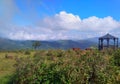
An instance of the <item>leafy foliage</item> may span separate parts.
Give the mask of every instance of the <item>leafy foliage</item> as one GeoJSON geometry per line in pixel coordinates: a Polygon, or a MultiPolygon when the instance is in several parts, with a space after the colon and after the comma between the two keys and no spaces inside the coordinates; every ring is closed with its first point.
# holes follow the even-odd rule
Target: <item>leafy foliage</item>
{"type": "Polygon", "coordinates": [[[42,50],[40,51],[36,51],[36,52],[33,57],[20,58],[16,60],[16,73],[15,73],[13,82],[16,84],[119,84],[120,80],[120,69],[118,66],[114,66],[111,62],[112,59],[114,64],[115,60],[119,58],[119,53],[119,50],[114,53],[113,51],[113,56],[111,54],[111,56],[106,52],[100,52],[95,50],[91,51],[87,51],[81,50],[77,51],[69,50],[63,51],[65,50],[52,50],[44,51],[46,50],[42,50]],[[117,56],[118,58],[114,57],[115,56],[117,56]]]}
{"type": "Polygon", "coordinates": [[[120,66],[120,49],[119,49],[116,51],[115,52],[113,56],[114,60],[114,64],[117,66],[120,66]]]}

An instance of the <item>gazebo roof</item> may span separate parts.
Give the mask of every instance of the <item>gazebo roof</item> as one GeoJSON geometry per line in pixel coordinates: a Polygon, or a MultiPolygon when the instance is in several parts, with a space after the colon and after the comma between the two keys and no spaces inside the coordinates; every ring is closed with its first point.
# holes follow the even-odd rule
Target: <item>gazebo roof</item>
{"type": "Polygon", "coordinates": [[[113,36],[108,33],[108,34],[105,35],[101,37],[98,38],[100,39],[119,39],[117,37],[113,36]]]}

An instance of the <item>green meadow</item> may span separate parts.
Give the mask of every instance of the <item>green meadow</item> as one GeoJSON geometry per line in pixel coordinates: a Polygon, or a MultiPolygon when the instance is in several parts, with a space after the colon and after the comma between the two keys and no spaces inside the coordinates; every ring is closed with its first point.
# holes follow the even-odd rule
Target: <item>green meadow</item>
{"type": "Polygon", "coordinates": [[[99,51],[95,49],[93,50],[71,50],[73,49],[65,50],[56,50],[52,49],[54,50],[26,50],[6,51],[0,51],[0,84],[119,84],[120,82],[120,49],[116,50],[110,50],[112,49],[107,50],[99,51]]]}

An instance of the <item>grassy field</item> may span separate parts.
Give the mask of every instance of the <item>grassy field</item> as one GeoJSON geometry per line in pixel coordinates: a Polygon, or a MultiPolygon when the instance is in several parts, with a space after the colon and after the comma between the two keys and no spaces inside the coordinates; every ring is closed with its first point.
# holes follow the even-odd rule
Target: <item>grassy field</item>
{"type": "Polygon", "coordinates": [[[28,55],[26,50],[17,50],[19,51],[15,50],[17,51],[0,51],[0,83],[3,84],[8,84],[6,83],[10,81],[10,77],[15,73],[15,69],[14,65],[16,64],[16,59],[20,58],[24,58],[28,56],[33,56],[34,52],[30,51],[31,55],[28,53],[28,55]]]}
{"type": "Polygon", "coordinates": [[[13,84],[13,82],[16,84],[52,84],[89,84],[87,83],[96,84],[119,84],[120,80],[120,50],[115,51],[113,50],[100,51],[94,50],[75,50],[77,51],[71,50],[20,50],[16,51],[1,51],[0,54],[0,83],[3,84],[13,84]]]}

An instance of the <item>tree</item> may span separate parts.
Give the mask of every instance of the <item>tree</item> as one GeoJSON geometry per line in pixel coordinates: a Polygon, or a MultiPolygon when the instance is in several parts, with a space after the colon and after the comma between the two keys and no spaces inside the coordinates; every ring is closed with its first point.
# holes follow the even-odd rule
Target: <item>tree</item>
{"type": "Polygon", "coordinates": [[[34,41],[32,45],[34,48],[35,49],[39,48],[41,44],[40,43],[39,41],[34,41]]]}

